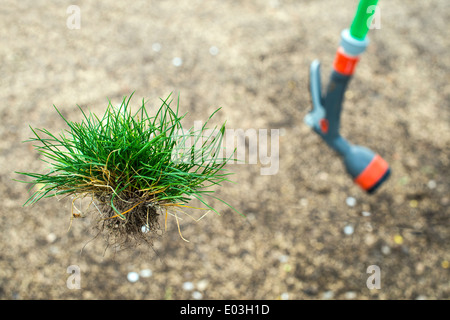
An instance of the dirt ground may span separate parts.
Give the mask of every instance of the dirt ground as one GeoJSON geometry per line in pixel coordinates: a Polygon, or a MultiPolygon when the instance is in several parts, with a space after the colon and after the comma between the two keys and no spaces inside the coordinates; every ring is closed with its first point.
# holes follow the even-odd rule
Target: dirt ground
{"type": "Polygon", "coordinates": [[[364,145],[379,153],[391,164],[392,176],[375,195],[366,195],[348,178],[341,161],[302,121],[311,108],[308,86],[309,65],[314,58],[322,61],[323,82],[327,82],[341,30],[349,26],[358,1],[338,0],[158,1],[80,2],[80,29],[68,29],[71,1],[5,1],[0,8],[1,39],[0,142],[0,299],[448,299],[450,295],[449,155],[450,65],[448,26],[450,8],[448,0],[422,1],[380,1],[380,28],[369,31],[371,42],[363,56],[347,92],[342,117],[342,134],[354,143],[364,145]],[[186,126],[205,118],[218,107],[223,107],[214,120],[218,123],[227,121],[227,129],[260,130],[280,129],[281,135],[272,152],[279,157],[279,169],[274,175],[261,175],[262,162],[227,165],[234,181],[217,188],[217,195],[248,216],[244,219],[219,201],[210,202],[223,214],[210,213],[198,222],[185,218],[179,223],[186,242],[180,238],[175,219],[169,219],[168,229],[156,238],[153,249],[145,246],[120,251],[107,248],[101,236],[93,240],[92,219],[74,219],[69,232],[71,200],[50,198],[29,207],[21,207],[29,196],[29,186],[12,180],[21,178],[15,171],[42,172],[47,168],[31,145],[21,142],[32,136],[29,125],[58,133],[66,127],[53,108],[54,103],[71,121],[81,120],[76,104],[102,115],[109,99],[115,103],[135,90],[134,103],[138,105],[143,97],[155,108],[171,92],[181,97],[180,111],[187,112],[186,126]],[[368,266],[380,267],[380,288],[367,288],[368,266]],[[72,280],[79,274],[79,290],[72,280]],[[135,282],[128,280],[129,275],[140,276],[135,282]]]}

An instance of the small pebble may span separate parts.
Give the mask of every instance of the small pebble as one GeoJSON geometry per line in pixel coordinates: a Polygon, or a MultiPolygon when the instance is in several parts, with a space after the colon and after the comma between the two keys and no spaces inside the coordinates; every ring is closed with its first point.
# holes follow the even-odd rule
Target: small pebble
{"type": "Polygon", "coordinates": [[[420,262],[416,264],[415,269],[416,273],[420,275],[421,274],[423,273],[425,269],[425,265],[422,263],[420,262]]]}
{"type": "Polygon", "coordinates": [[[280,255],[278,258],[278,260],[282,263],[286,263],[288,260],[288,256],[286,255],[280,255]]]}
{"type": "Polygon", "coordinates": [[[353,98],[354,96],[354,95],[353,91],[349,90],[348,89],[345,93],[345,98],[349,100],[353,98]]]}
{"type": "Polygon", "coordinates": [[[356,202],[356,199],[352,197],[347,197],[346,202],[347,205],[351,207],[355,206],[356,202]]]}
{"type": "Polygon", "coordinates": [[[345,226],[343,230],[346,235],[352,235],[354,233],[354,229],[353,226],[349,225],[348,225],[346,226],[345,226]]]}
{"type": "Polygon", "coordinates": [[[37,183],[38,184],[34,184],[36,185],[34,186],[36,190],[40,190],[44,188],[45,186],[45,184],[37,183]]]}
{"type": "Polygon", "coordinates": [[[52,243],[57,239],[57,236],[53,233],[49,233],[46,238],[47,242],[52,243]]]}
{"type": "Polygon", "coordinates": [[[416,200],[411,200],[409,204],[410,204],[410,207],[414,208],[418,207],[418,201],[416,200]]]}
{"type": "Polygon", "coordinates": [[[152,275],[152,270],[148,269],[144,269],[139,272],[140,276],[144,277],[145,278],[151,277],[152,275]]]}
{"type": "Polygon", "coordinates": [[[374,244],[375,244],[376,240],[376,237],[371,234],[368,234],[366,235],[364,240],[366,245],[370,246],[374,244]]]}
{"type": "Polygon", "coordinates": [[[129,272],[127,276],[128,281],[133,283],[139,280],[139,274],[135,272],[129,272]]]}
{"type": "Polygon", "coordinates": [[[428,298],[424,295],[420,295],[416,297],[416,300],[425,300],[428,298]]]}
{"type": "Polygon", "coordinates": [[[153,51],[158,52],[160,51],[162,46],[161,45],[160,43],[153,43],[152,46],[153,51]]]}
{"type": "Polygon", "coordinates": [[[330,290],[329,290],[325,292],[324,292],[322,296],[322,298],[328,300],[328,299],[332,299],[334,296],[334,292],[330,290]]]}
{"type": "Polygon", "coordinates": [[[436,188],[437,185],[435,181],[434,180],[430,180],[427,185],[429,189],[432,189],[436,188]]]}
{"type": "Polygon", "coordinates": [[[307,201],[309,200],[305,198],[301,198],[300,201],[300,205],[305,207],[307,206],[309,201],[307,201]]]}
{"type": "Polygon", "coordinates": [[[399,179],[399,183],[402,185],[406,185],[409,181],[409,178],[406,176],[404,176],[399,179]]]}
{"type": "Polygon", "coordinates": [[[59,252],[59,248],[55,246],[51,246],[49,250],[52,254],[58,254],[59,252]]]}
{"type": "Polygon", "coordinates": [[[321,180],[326,181],[328,178],[328,173],[324,172],[320,172],[318,175],[318,178],[321,180]]]}
{"type": "Polygon", "coordinates": [[[192,291],[194,288],[194,284],[191,282],[184,282],[182,286],[183,288],[183,290],[188,291],[192,291]]]}
{"type": "Polygon", "coordinates": [[[363,211],[362,214],[363,216],[367,217],[371,216],[371,213],[367,211],[363,211]]]}
{"type": "Polygon", "coordinates": [[[175,57],[174,59],[173,57],[172,64],[177,67],[181,66],[183,62],[181,58],[177,57],[175,57]]]}
{"type": "Polygon", "coordinates": [[[383,245],[381,249],[381,252],[386,255],[390,254],[391,252],[391,250],[389,246],[385,245],[383,245]]]}
{"type": "Polygon", "coordinates": [[[197,284],[197,289],[202,291],[205,290],[208,285],[208,280],[204,279],[202,280],[200,280],[197,284]]]}
{"type": "Polygon", "coordinates": [[[288,300],[289,298],[289,293],[285,292],[281,294],[280,297],[281,300],[288,300]]]}
{"type": "Polygon", "coordinates": [[[292,270],[292,266],[289,264],[285,264],[283,267],[284,271],[286,272],[290,272],[292,270]]]}
{"type": "Polygon", "coordinates": [[[280,1],[278,0],[270,0],[269,4],[271,8],[278,8],[280,5],[280,1]]]}
{"type": "Polygon", "coordinates": [[[399,245],[403,244],[403,237],[400,235],[395,235],[394,238],[394,242],[399,245]]]}
{"type": "Polygon", "coordinates": [[[214,56],[218,54],[219,53],[219,49],[217,47],[213,46],[209,48],[209,53],[214,56]]]}
{"type": "Polygon", "coordinates": [[[142,233],[146,233],[150,231],[149,227],[147,225],[143,225],[141,228],[142,233]]]}
{"type": "Polygon", "coordinates": [[[192,294],[193,299],[197,300],[201,300],[203,297],[202,293],[198,291],[194,291],[192,294]]]}
{"type": "Polygon", "coordinates": [[[348,299],[355,299],[357,295],[356,292],[352,291],[349,291],[345,293],[345,298],[348,299]]]}
{"type": "Polygon", "coordinates": [[[448,269],[450,265],[449,261],[445,260],[441,262],[441,264],[442,268],[447,269],[448,269]]]}

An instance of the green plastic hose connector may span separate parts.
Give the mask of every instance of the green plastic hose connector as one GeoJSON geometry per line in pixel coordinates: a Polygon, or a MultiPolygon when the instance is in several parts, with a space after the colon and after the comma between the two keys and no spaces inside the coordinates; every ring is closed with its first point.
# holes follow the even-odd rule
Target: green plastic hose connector
{"type": "Polygon", "coordinates": [[[361,0],[359,4],[358,8],[350,29],[350,34],[355,38],[359,40],[364,40],[369,30],[375,12],[375,8],[379,0],[361,0]]]}

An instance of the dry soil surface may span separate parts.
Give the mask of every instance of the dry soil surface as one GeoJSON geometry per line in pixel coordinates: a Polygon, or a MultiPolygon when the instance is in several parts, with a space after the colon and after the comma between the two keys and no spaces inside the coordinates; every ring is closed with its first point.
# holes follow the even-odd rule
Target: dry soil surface
{"type": "Polygon", "coordinates": [[[328,78],[341,31],[349,26],[358,1],[354,0],[142,1],[80,2],[80,29],[70,29],[72,20],[71,1],[7,1],[3,1],[0,11],[1,36],[0,145],[0,289],[0,299],[448,299],[450,295],[449,159],[450,137],[449,125],[450,65],[448,26],[450,11],[448,0],[424,1],[380,1],[379,28],[370,31],[371,42],[361,60],[347,93],[342,116],[342,134],[354,143],[364,145],[380,153],[390,164],[393,174],[374,196],[365,194],[349,179],[339,158],[302,122],[311,107],[308,86],[308,69],[312,60],[321,59],[324,83],[328,78]],[[169,219],[167,230],[154,239],[154,246],[122,250],[107,248],[102,237],[93,239],[91,218],[73,220],[70,231],[71,199],[46,199],[31,207],[21,207],[29,196],[28,185],[12,181],[21,178],[15,171],[44,172],[46,165],[31,145],[21,142],[32,136],[29,125],[58,133],[66,127],[53,108],[54,104],[72,121],[82,119],[76,105],[101,115],[109,99],[116,104],[133,92],[136,107],[144,97],[153,109],[172,92],[181,97],[180,111],[187,112],[186,125],[205,118],[218,107],[223,107],[214,119],[219,123],[227,120],[227,128],[258,133],[277,128],[281,136],[270,144],[273,174],[264,175],[264,141],[259,139],[258,163],[228,164],[234,182],[221,185],[216,194],[246,215],[244,219],[219,201],[211,202],[222,215],[211,213],[196,223],[185,215],[179,225],[186,242],[180,237],[175,219],[169,219]],[[367,288],[368,266],[380,267],[380,288],[367,288]],[[128,275],[138,276],[137,282],[128,280],[128,275]],[[79,290],[74,280],[79,275],[79,290]]]}

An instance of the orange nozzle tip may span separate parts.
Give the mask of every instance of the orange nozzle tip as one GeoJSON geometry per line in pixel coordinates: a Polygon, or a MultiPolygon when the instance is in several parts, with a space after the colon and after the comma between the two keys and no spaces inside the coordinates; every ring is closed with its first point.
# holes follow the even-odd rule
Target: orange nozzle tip
{"type": "Polygon", "coordinates": [[[360,186],[360,187],[368,192],[372,192],[389,176],[390,172],[389,164],[380,156],[377,153],[375,156],[366,168],[355,178],[354,182],[360,186]]]}

